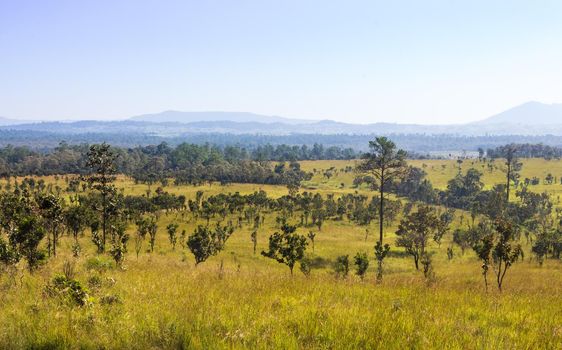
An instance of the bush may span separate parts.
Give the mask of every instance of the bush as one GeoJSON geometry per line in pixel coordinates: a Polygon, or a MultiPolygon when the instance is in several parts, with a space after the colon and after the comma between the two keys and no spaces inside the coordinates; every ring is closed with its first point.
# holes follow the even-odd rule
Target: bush
{"type": "Polygon", "coordinates": [[[334,264],[334,270],[338,278],[346,278],[349,272],[349,256],[347,255],[344,255],[337,257],[336,261],[334,264]]]}
{"type": "Polygon", "coordinates": [[[361,253],[357,253],[354,258],[354,263],[356,267],[356,274],[362,279],[364,278],[367,271],[369,265],[369,261],[366,253],[362,252],[361,253]]]}
{"type": "Polygon", "coordinates": [[[58,275],[53,278],[51,283],[46,286],[46,294],[51,297],[59,298],[64,303],[71,306],[78,306],[80,307],[85,306],[90,303],[90,300],[87,289],[82,286],[78,280],[70,279],[63,275],[58,275]]]}

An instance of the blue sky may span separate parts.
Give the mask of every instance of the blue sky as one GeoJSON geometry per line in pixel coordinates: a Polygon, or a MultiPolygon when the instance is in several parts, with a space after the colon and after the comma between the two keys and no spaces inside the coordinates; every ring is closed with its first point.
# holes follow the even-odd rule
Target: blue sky
{"type": "Polygon", "coordinates": [[[109,119],[167,110],[200,111],[205,110],[244,111],[281,116],[366,123],[373,122],[458,123],[480,119],[529,100],[551,103],[562,103],[562,1],[312,1],[305,0],[253,1],[219,0],[181,1],[97,1],[0,0],[0,116],[16,118],[71,119],[109,119]]]}

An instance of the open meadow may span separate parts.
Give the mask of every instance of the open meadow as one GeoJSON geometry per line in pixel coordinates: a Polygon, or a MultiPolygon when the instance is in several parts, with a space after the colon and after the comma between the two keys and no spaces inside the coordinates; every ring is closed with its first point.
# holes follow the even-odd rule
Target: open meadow
{"type": "MultiPolygon", "coordinates": [[[[385,242],[391,245],[389,256],[384,262],[384,278],[377,283],[375,276],[376,265],[373,248],[378,236],[377,222],[361,225],[348,219],[326,221],[320,226],[297,227],[297,234],[315,233],[314,252],[310,241],[305,252],[310,261],[310,273],[302,274],[297,264],[292,276],[288,267],[260,254],[268,249],[268,236],[279,230],[278,213],[268,209],[263,212],[263,221],[257,230],[255,253],[251,235],[255,228],[244,221],[236,226],[237,214],[226,213],[223,221],[234,220],[236,228],[221,252],[197,265],[182,235],[174,249],[165,228],[171,223],[178,223],[178,232],[185,230],[188,235],[208,220],[185,211],[159,211],[153,253],[145,241],[137,255],[131,238],[121,267],[107,254],[97,254],[88,228],[79,238],[81,249],[79,256],[73,256],[73,238],[65,233],[60,240],[56,257],[31,274],[21,262],[15,270],[5,270],[0,277],[0,348],[60,349],[65,348],[96,349],[272,348],[369,349],[445,348],[464,349],[562,349],[562,261],[548,258],[541,267],[533,257],[530,241],[520,238],[525,257],[512,265],[506,276],[502,293],[492,283],[486,292],[482,276],[481,262],[470,248],[463,251],[453,243],[452,231],[470,225],[470,213],[457,210],[449,231],[439,244],[431,241],[427,249],[432,253],[434,276],[429,280],[415,267],[412,257],[394,243],[401,214],[385,228],[385,242]],[[63,274],[79,282],[86,294],[83,306],[49,292],[54,277],[63,274]],[[367,253],[370,264],[364,279],[354,274],[353,257],[359,252],[367,253]],[[342,255],[350,255],[350,271],[346,277],[334,275],[333,263],[342,255]],[[448,257],[448,247],[455,254],[448,257]]],[[[301,161],[302,170],[313,173],[313,178],[302,183],[299,191],[337,197],[347,194],[378,195],[364,186],[353,187],[355,161],[301,161]]],[[[235,184],[174,185],[171,180],[163,191],[193,200],[201,190],[203,199],[222,193],[250,194],[262,190],[274,199],[288,194],[287,187],[279,185],[235,184]]],[[[556,208],[560,207],[562,160],[525,159],[520,179],[537,177],[540,183],[528,187],[534,192],[547,192],[556,208]],[[550,172],[557,180],[547,185],[545,179],[550,172]]],[[[446,189],[448,183],[459,171],[457,160],[412,160],[410,164],[423,169],[436,189],[446,189]]],[[[500,159],[491,164],[467,158],[460,165],[462,174],[474,167],[483,173],[482,181],[487,189],[504,182],[505,176],[500,159]]],[[[161,184],[139,184],[124,176],[117,176],[116,187],[126,195],[151,195],[161,184]]],[[[66,192],[67,180],[64,176],[42,178],[68,200],[75,194],[66,192]]],[[[131,237],[135,235],[136,225],[132,222],[126,230],[131,237]]],[[[301,220],[298,213],[288,217],[295,225],[301,220]]],[[[211,225],[220,219],[212,216],[211,225]]]]}

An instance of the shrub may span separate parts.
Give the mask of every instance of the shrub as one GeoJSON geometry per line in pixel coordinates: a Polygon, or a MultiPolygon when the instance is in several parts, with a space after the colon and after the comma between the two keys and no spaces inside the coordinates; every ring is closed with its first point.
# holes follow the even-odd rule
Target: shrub
{"type": "Polygon", "coordinates": [[[334,264],[334,270],[338,278],[346,278],[349,272],[349,256],[347,255],[338,256],[334,264]]]}
{"type": "Polygon", "coordinates": [[[366,253],[364,252],[360,252],[355,255],[354,259],[354,263],[356,268],[356,274],[363,280],[366,274],[369,265],[369,261],[366,253]]]}
{"type": "Polygon", "coordinates": [[[78,280],[67,278],[65,275],[57,275],[52,279],[51,283],[46,286],[46,293],[48,296],[57,298],[64,303],[70,306],[78,306],[80,307],[85,306],[90,303],[90,300],[87,289],[82,286],[78,280]]]}

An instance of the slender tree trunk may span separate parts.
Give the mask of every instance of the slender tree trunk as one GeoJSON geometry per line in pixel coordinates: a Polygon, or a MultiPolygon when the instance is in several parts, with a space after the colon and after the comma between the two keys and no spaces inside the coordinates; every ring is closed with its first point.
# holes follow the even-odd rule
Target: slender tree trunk
{"type": "Polygon", "coordinates": [[[500,259],[498,266],[496,279],[497,281],[499,291],[501,292],[501,283],[500,278],[502,271],[502,262],[500,259]]]}
{"type": "Polygon", "coordinates": [[[107,208],[106,197],[105,193],[102,197],[102,202],[103,200],[102,207],[103,212],[102,215],[102,252],[106,251],[105,250],[106,238],[106,228],[107,208]]]}
{"type": "Polygon", "coordinates": [[[510,185],[511,169],[511,165],[509,161],[507,163],[507,170],[506,189],[506,204],[510,203],[509,202],[510,190],[510,185]]]}
{"type": "Polygon", "coordinates": [[[381,174],[380,189],[380,201],[379,222],[379,232],[380,236],[379,240],[382,247],[383,239],[383,234],[384,226],[383,228],[384,212],[384,173],[381,174]]]}
{"type": "Polygon", "coordinates": [[[56,239],[57,237],[56,232],[56,228],[54,228],[52,233],[53,237],[53,256],[57,257],[56,256],[56,243],[57,243],[56,239]]]}

